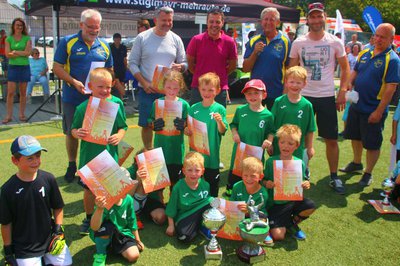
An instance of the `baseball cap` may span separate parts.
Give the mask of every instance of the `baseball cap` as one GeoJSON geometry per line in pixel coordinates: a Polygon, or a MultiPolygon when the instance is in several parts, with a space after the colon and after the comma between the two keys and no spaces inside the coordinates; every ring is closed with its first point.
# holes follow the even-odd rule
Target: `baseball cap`
{"type": "Polygon", "coordinates": [[[41,147],[41,146],[37,139],[32,136],[28,135],[23,135],[18,137],[17,137],[13,142],[10,149],[12,154],[14,154],[18,153],[24,156],[30,156],[42,150],[47,152],[47,149],[41,147]]]}
{"type": "Polygon", "coordinates": [[[308,16],[311,12],[316,11],[325,12],[325,10],[323,9],[325,9],[323,4],[319,2],[314,2],[316,3],[312,3],[308,5],[308,16]]]}
{"type": "Polygon", "coordinates": [[[252,88],[256,89],[257,90],[266,92],[266,87],[264,83],[259,79],[252,79],[246,83],[244,88],[242,89],[241,93],[244,93],[247,89],[252,88]]]}

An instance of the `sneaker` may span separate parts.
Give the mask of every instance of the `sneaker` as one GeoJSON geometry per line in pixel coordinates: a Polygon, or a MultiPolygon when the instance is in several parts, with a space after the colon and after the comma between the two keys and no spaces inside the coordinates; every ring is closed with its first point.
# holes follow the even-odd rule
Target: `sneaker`
{"type": "Polygon", "coordinates": [[[288,231],[292,233],[292,237],[296,239],[296,240],[300,240],[301,241],[306,240],[306,236],[304,232],[300,229],[298,225],[293,225],[292,227],[288,228],[288,231]]]}
{"type": "Polygon", "coordinates": [[[67,170],[64,176],[64,180],[68,183],[70,183],[74,181],[76,171],[77,171],[76,167],[70,166],[67,169],[67,170]]]}
{"type": "Polygon", "coordinates": [[[85,220],[84,218],[80,227],[79,234],[82,235],[88,235],[89,233],[90,224],[90,220],[89,220],[85,218],[85,220]]]}
{"type": "Polygon", "coordinates": [[[211,231],[204,226],[201,226],[199,230],[199,233],[204,236],[207,240],[211,240],[211,231]]]}
{"type": "Polygon", "coordinates": [[[358,164],[358,163],[351,162],[344,167],[339,169],[339,171],[346,173],[351,173],[361,171],[363,170],[363,164],[361,163],[358,164]]]}
{"type": "Polygon", "coordinates": [[[274,246],[274,242],[270,234],[270,232],[266,237],[263,242],[264,245],[270,247],[274,246]]]}
{"type": "Polygon", "coordinates": [[[221,161],[219,164],[219,169],[224,169],[224,165],[221,161]]]}
{"type": "Polygon", "coordinates": [[[338,194],[343,194],[345,193],[345,189],[342,182],[339,178],[335,178],[331,179],[331,180],[329,184],[338,194]]]}
{"type": "Polygon", "coordinates": [[[107,255],[105,254],[100,254],[96,253],[95,255],[94,253],[93,259],[94,257],[93,266],[104,266],[107,264],[105,263],[107,255]]]}
{"type": "Polygon", "coordinates": [[[359,182],[359,185],[364,186],[364,187],[369,186],[372,182],[372,175],[368,173],[364,173],[362,176],[362,177],[359,182]]]}

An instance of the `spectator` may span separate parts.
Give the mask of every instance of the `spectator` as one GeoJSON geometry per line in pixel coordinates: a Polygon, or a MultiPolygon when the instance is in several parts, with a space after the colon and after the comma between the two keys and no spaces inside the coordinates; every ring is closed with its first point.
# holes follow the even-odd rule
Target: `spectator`
{"type": "Polygon", "coordinates": [[[0,60],[4,77],[7,77],[8,65],[8,59],[6,56],[5,51],[5,47],[6,37],[7,39],[6,33],[4,29],[0,30],[0,60]]]}
{"type": "Polygon", "coordinates": [[[47,77],[48,67],[47,63],[45,58],[41,57],[40,56],[39,50],[37,48],[33,48],[32,51],[32,57],[29,58],[30,67],[31,71],[31,79],[29,83],[28,82],[27,93],[27,103],[31,105],[31,96],[33,88],[36,82],[39,82],[43,88],[44,101],[48,99],[50,95],[49,86],[49,82],[47,77]]]}
{"type": "Polygon", "coordinates": [[[150,24],[148,20],[146,19],[142,19],[138,21],[137,28],[138,33],[140,33],[149,29],[150,29],[150,24]]]}
{"type": "Polygon", "coordinates": [[[115,33],[113,36],[113,42],[110,46],[113,59],[114,66],[115,82],[113,90],[113,94],[122,99],[125,94],[125,83],[124,83],[127,67],[127,47],[121,43],[122,38],[120,33],[115,33]]]}
{"type": "Polygon", "coordinates": [[[351,47],[356,44],[361,45],[362,48],[362,44],[359,40],[358,42],[358,37],[357,33],[353,34],[351,37],[351,41],[350,41],[345,45],[351,48],[349,49],[353,48],[351,47]]]}

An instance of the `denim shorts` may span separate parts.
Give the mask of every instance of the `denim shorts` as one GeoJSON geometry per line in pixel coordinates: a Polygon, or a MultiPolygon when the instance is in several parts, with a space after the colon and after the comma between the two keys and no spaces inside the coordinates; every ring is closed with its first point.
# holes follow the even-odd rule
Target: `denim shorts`
{"type": "Polygon", "coordinates": [[[29,82],[31,79],[30,66],[28,65],[24,66],[14,65],[9,65],[8,68],[8,81],[13,82],[29,82]]]}

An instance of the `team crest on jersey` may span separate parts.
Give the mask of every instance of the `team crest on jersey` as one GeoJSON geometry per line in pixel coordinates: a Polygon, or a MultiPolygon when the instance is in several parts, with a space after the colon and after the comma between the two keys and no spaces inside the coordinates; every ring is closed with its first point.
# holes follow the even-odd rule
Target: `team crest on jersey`
{"type": "Polygon", "coordinates": [[[383,65],[383,61],[380,59],[379,59],[374,62],[374,66],[375,68],[379,68],[383,65]]]}
{"type": "Polygon", "coordinates": [[[282,51],[283,47],[284,46],[280,43],[274,45],[274,49],[279,52],[282,51]]]}
{"type": "Polygon", "coordinates": [[[96,51],[97,54],[103,57],[106,57],[107,56],[105,51],[103,49],[99,48],[97,48],[96,51]]]}
{"type": "Polygon", "coordinates": [[[263,120],[262,119],[259,123],[259,128],[263,128],[265,124],[265,121],[263,120]]]}

